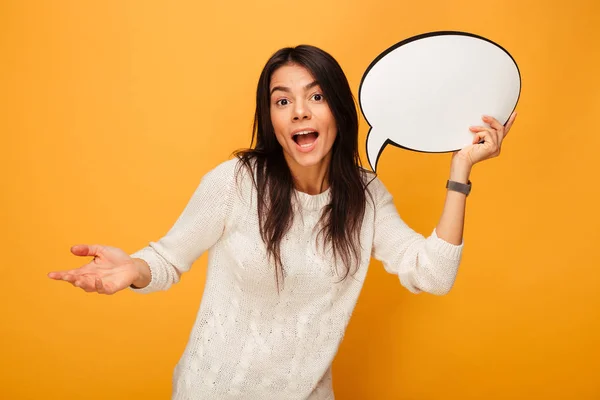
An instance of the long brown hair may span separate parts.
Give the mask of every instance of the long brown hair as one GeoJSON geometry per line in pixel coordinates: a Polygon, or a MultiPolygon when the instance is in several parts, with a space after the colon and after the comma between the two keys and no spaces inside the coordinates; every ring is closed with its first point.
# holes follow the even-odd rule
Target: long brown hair
{"type": "Polygon", "coordinates": [[[260,234],[267,247],[268,256],[274,259],[276,267],[275,275],[278,287],[283,278],[283,268],[280,252],[281,240],[292,224],[294,215],[291,201],[294,191],[293,177],[283,155],[283,150],[276,138],[270,115],[270,83],[272,74],[282,66],[292,64],[299,65],[307,69],[319,84],[337,124],[337,135],[332,148],[332,155],[328,173],[331,195],[331,202],[324,207],[320,221],[321,227],[318,237],[323,237],[326,243],[331,243],[334,259],[340,257],[346,270],[343,280],[351,273],[351,266],[358,266],[360,262],[360,231],[366,207],[367,184],[364,178],[367,171],[363,169],[358,151],[358,116],[355,101],[345,74],[336,60],[327,52],[310,45],[282,48],[272,55],[264,67],[259,79],[256,95],[256,105],[251,148],[234,152],[251,173],[257,193],[260,234]]]}

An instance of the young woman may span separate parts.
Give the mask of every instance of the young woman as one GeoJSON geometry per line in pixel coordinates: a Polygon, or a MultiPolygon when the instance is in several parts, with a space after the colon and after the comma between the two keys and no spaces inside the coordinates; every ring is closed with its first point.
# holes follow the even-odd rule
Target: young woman
{"type": "Polygon", "coordinates": [[[164,237],[131,255],[111,246],[79,245],[70,249],[76,256],[94,256],[92,262],[77,269],[50,273],[50,278],[66,281],[88,292],[111,294],[127,288],[142,294],[170,288],[204,251],[209,251],[208,271],[201,305],[188,344],[174,372],[173,399],[333,399],[331,365],[361,290],[371,256],[381,261],[388,272],[398,275],[400,283],[411,292],[448,293],[454,282],[461,257],[464,213],[470,170],[475,163],[499,155],[502,141],[514,121],[514,113],[505,127],[493,118],[484,117],[485,124],[470,129],[475,133],[473,143],[452,156],[446,201],[439,223],[427,238],[415,232],[402,221],[386,188],[376,176],[361,168],[358,152],[358,115],[349,84],[339,64],[327,53],[310,45],[278,50],[268,61],[259,79],[252,149],[241,151],[206,174],[173,227],[164,237]]]}

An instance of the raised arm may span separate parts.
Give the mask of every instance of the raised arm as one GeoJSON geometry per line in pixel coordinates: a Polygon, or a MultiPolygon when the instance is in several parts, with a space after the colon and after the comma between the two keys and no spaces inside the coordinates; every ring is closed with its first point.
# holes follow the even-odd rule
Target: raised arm
{"type": "MultiPolygon", "coordinates": [[[[502,142],[508,133],[516,117],[516,113],[513,113],[504,127],[494,118],[485,116],[481,119],[486,125],[470,127],[470,130],[475,133],[472,144],[453,154],[449,176],[449,180],[462,184],[468,184],[471,170],[476,163],[498,156],[501,151],[502,142]]],[[[447,193],[444,208],[436,230],[439,237],[452,244],[462,244],[463,236],[466,202],[467,195],[450,189],[447,193]]]]}
{"type": "MultiPolygon", "coordinates": [[[[374,188],[378,196],[376,210],[373,257],[383,262],[386,271],[398,275],[402,285],[414,293],[425,292],[442,295],[450,291],[455,281],[462,254],[466,195],[455,191],[448,191],[443,211],[438,224],[429,237],[416,233],[404,223],[398,214],[390,194],[378,180],[374,188]]],[[[449,180],[467,184],[472,166],[476,163],[499,155],[502,141],[513,123],[517,114],[513,114],[505,127],[492,118],[483,118],[487,125],[470,128],[476,134],[472,145],[466,147],[453,155],[449,180]]]]}

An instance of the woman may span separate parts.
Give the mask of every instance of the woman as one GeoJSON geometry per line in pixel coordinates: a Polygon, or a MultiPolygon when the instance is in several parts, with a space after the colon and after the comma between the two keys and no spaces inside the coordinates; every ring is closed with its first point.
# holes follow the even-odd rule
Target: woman
{"type": "Polygon", "coordinates": [[[279,50],[267,63],[258,82],[253,147],[222,163],[205,175],[178,220],[165,236],[130,256],[115,247],[79,245],[71,249],[76,256],[94,256],[92,262],[76,270],[49,273],[50,278],[66,281],[88,292],[111,294],[127,288],[140,293],[169,289],[203,252],[209,250],[208,272],[200,309],[184,353],[176,367],[173,382],[173,399],[334,399],[330,367],[363,285],[371,256],[381,261],[388,272],[398,275],[401,283],[411,292],[448,293],[454,282],[461,256],[466,187],[472,165],[499,154],[501,142],[515,119],[513,115],[505,128],[493,118],[484,118],[485,125],[473,127],[474,143],[453,155],[449,178],[451,182],[440,221],[428,238],[414,232],[399,217],[390,194],[378,178],[361,168],[358,152],[358,115],[348,82],[340,66],[329,54],[309,45],[279,50]]]}

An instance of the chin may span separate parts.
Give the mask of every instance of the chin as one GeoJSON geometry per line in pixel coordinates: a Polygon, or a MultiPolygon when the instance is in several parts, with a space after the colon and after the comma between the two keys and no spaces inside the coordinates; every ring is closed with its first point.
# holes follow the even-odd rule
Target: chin
{"type": "Polygon", "coordinates": [[[314,167],[320,165],[327,160],[326,155],[318,154],[311,153],[305,154],[307,153],[294,153],[291,157],[295,164],[301,167],[306,168],[314,167]]]}
{"type": "Polygon", "coordinates": [[[308,159],[305,157],[298,158],[294,159],[298,165],[302,167],[308,168],[320,165],[325,160],[322,158],[312,158],[308,159]]]}

